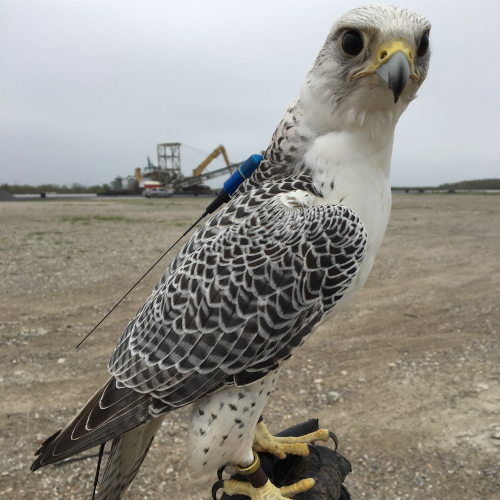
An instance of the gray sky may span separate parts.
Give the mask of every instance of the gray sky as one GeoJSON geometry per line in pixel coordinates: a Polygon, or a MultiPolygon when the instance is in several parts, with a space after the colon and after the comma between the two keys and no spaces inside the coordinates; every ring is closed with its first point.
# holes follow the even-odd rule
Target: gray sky
{"type": "MultiPolygon", "coordinates": [[[[0,183],[105,183],[119,175],[133,174],[135,167],[144,167],[148,154],[156,164],[156,144],[164,142],[180,142],[207,152],[224,143],[231,161],[239,161],[266,148],[275,128],[300,87],[334,21],[346,11],[363,3],[350,1],[234,0],[189,1],[147,0],[0,0],[0,183]]],[[[393,161],[392,185],[429,185],[475,178],[500,177],[498,25],[500,3],[489,0],[460,1],[414,0],[397,3],[423,15],[432,22],[431,45],[433,51],[429,76],[397,127],[393,161]]],[[[202,159],[203,155],[182,147],[183,171],[187,176],[202,159]]],[[[212,169],[222,166],[220,161],[212,163],[212,169]]]]}

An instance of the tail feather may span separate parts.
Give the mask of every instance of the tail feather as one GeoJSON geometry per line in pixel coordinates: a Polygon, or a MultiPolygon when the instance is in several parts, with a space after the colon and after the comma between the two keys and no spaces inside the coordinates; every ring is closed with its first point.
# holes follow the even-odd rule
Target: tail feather
{"type": "Polygon", "coordinates": [[[97,500],[121,500],[123,495],[130,486],[144,460],[153,440],[155,434],[163,421],[164,415],[147,423],[129,431],[113,440],[112,447],[108,459],[102,482],[98,490],[97,500]]]}
{"type": "Polygon", "coordinates": [[[47,439],[36,453],[37,457],[31,467],[32,472],[42,466],[62,460],[115,438],[152,419],[149,409],[152,399],[150,395],[139,393],[126,387],[118,387],[115,379],[111,377],[90,399],[79,413],[62,429],[47,439]]]}

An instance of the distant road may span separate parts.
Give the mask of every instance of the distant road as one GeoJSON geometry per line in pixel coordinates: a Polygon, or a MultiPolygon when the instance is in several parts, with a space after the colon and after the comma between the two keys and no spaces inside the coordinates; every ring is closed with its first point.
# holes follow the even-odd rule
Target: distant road
{"type": "Polygon", "coordinates": [[[405,189],[403,188],[399,189],[392,189],[392,193],[399,194],[456,194],[471,193],[482,194],[486,193],[495,194],[500,194],[500,190],[492,189],[472,189],[468,190],[454,189],[429,189],[409,188],[405,189]]]}
{"type": "MultiPolygon", "coordinates": [[[[122,200],[127,199],[147,199],[141,195],[111,195],[99,196],[95,193],[81,193],[55,194],[47,193],[43,199],[40,194],[14,194],[14,199],[19,201],[26,200],[61,200],[65,199],[80,200],[109,200],[118,199],[122,200]]],[[[174,194],[172,198],[192,198],[196,196],[192,194],[174,194]]],[[[200,193],[196,197],[205,198],[214,198],[214,194],[200,193]]]]}
{"type": "MultiPolygon", "coordinates": [[[[111,200],[118,199],[122,200],[131,199],[129,200],[146,199],[141,195],[111,195],[99,196],[95,193],[59,194],[55,194],[47,193],[44,199],[40,194],[14,194],[14,200],[22,201],[23,200],[84,200],[111,200]]],[[[392,191],[393,194],[465,194],[469,193],[482,194],[500,194],[500,190],[436,190],[408,188],[410,189],[397,189],[392,191]]],[[[201,193],[197,195],[189,194],[174,194],[172,198],[191,198],[195,197],[204,198],[214,198],[214,194],[201,193]]]]}

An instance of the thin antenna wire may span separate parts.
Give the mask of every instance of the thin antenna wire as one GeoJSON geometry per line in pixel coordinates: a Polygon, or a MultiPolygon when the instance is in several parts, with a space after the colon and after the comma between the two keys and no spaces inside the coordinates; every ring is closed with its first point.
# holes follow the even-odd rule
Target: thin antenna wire
{"type": "Polygon", "coordinates": [[[143,279],[163,258],[170,250],[200,222],[208,213],[205,211],[201,217],[189,228],[183,234],[168,250],[164,252],[161,256],[146,272],[130,289],[101,320],[84,338],[76,347],[76,349],[91,335],[118,306],[143,279]]]}
{"type": "Polygon", "coordinates": [[[205,155],[203,156],[207,156],[210,154],[206,152],[205,152],[193,147],[188,145],[184,143],[182,145],[201,154],[205,155]]]}
{"type": "Polygon", "coordinates": [[[95,478],[94,483],[93,493],[92,500],[94,500],[96,489],[98,482],[102,458],[106,442],[103,442],[100,447],[98,461],[95,478]]]}

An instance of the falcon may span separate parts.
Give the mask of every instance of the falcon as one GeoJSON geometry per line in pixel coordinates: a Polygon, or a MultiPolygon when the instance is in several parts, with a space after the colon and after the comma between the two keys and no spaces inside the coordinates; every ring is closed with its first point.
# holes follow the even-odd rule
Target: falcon
{"type": "Polygon", "coordinates": [[[308,455],[308,442],[330,439],[328,430],[293,439],[272,437],[261,417],[282,365],[326,319],[345,308],[366,282],[385,232],[391,209],[390,171],[395,125],[425,79],[430,61],[429,41],[430,23],[423,17],[406,9],[385,5],[368,5],[351,10],[336,21],[297,96],[278,125],[257,172],[242,184],[229,203],[196,232],[178,253],[141,309],[124,330],[108,365],[109,379],[66,426],[41,444],[32,471],[111,440],[112,446],[98,496],[101,500],[119,500],[133,481],[166,414],[186,405],[193,405],[187,449],[194,469],[203,473],[229,463],[248,476],[249,482],[224,481],[226,494],[243,494],[255,499],[282,499],[315,486],[312,478],[278,490],[260,469],[257,452],[268,451],[283,459],[288,454],[308,455]]]}

